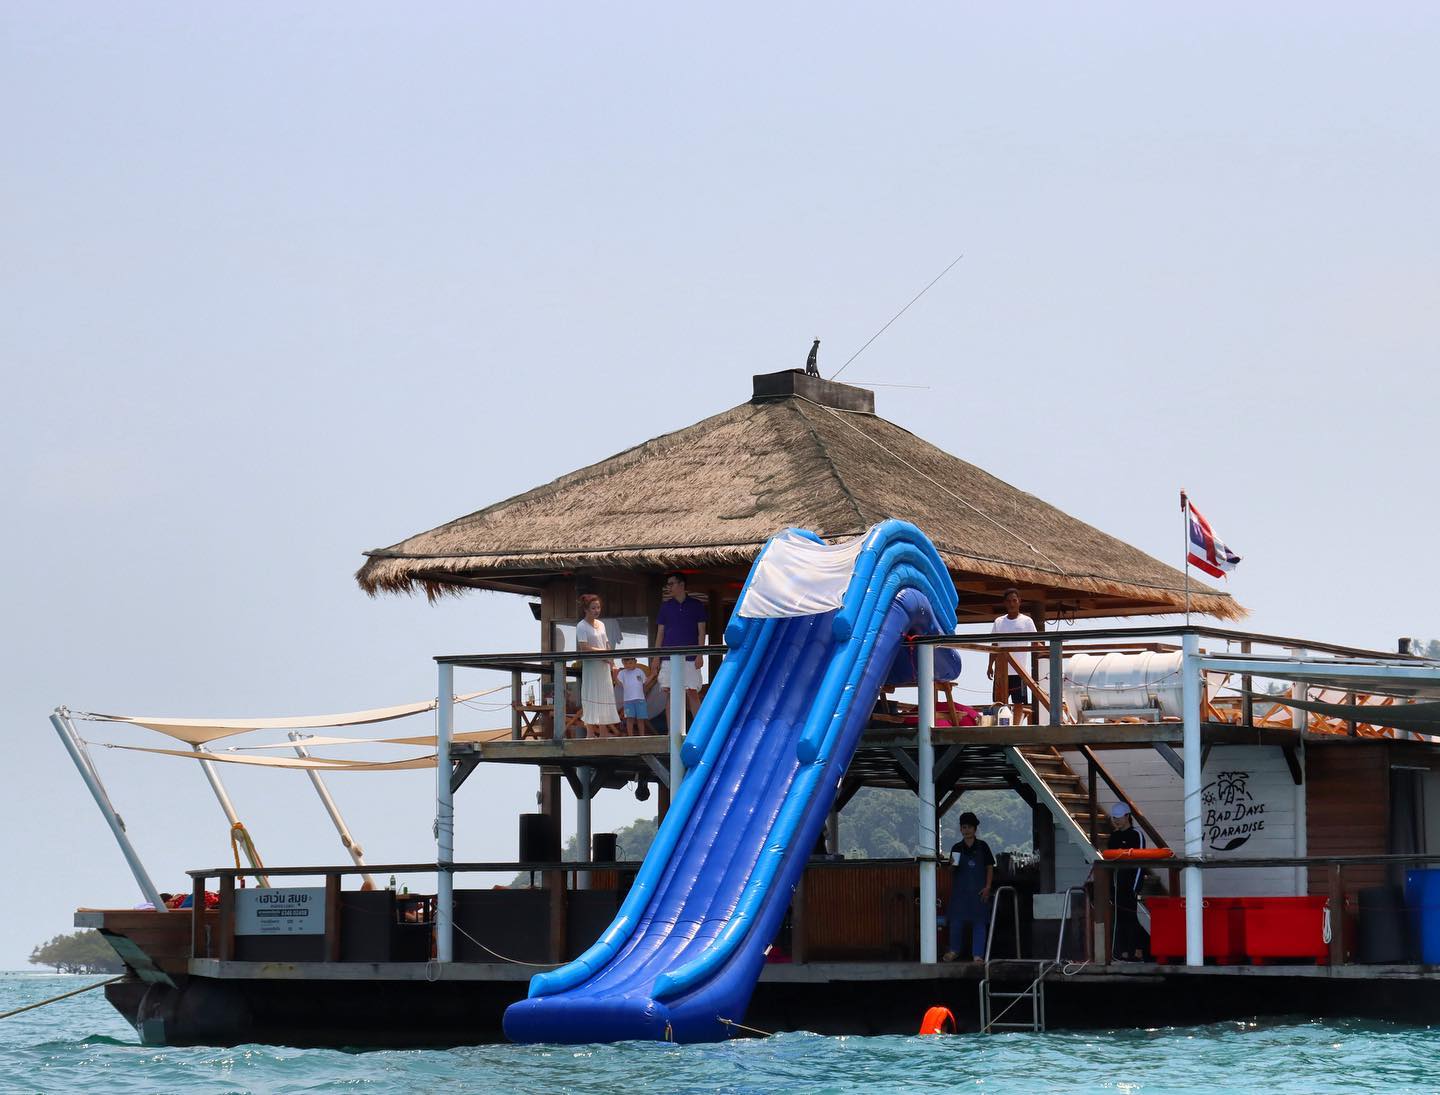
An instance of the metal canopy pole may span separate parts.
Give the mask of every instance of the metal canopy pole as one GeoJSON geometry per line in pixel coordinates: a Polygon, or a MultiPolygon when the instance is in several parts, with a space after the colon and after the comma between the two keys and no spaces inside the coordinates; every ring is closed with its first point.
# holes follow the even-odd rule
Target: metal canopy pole
{"type": "MultiPolygon", "coordinates": [[[[577,840],[580,862],[592,862],[592,806],[594,769],[589,766],[579,766],[576,771],[578,787],[577,800],[577,840]]],[[[590,871],[580,871],[577,878],[577,889],[590,889],[590,871]]]]}
{"type": "Polygon", "coordinates": [[[57,708],[50,720],[111,830],[144,897],[158,910],[164,909],[165,905],[130,840],[123,821],[113,807],[73,728],[63,713],[65,708],[57,708]]]}
{"type": "MultiPolygon", "coordinates": [[[[310,768],[307,773],[315,790],[340,837],[342,845],[347,851],[357,867],[365,868],[363,849],[354,840],[334,800],[318,772],[310,768]]],[[[311,755],[300,742],[303,735],[292,730],[288,735],[297,756],[303,759],[310,759],[311,755]]],[[[367,872],[362,876],[367,889],[375,888],[374,878],[367,872]]]]}
{"type": "Polygon", "coordinates": [[[929,644],[918,647],[918,672],[919,706],[917,732],[918,772],[918,812],[917,857],[919,862],[920,944],[920,962],[934,964],[937,960],[936,871],[936,809],[933,770],[934,756],[931,731],[935,720],[934,646],[929,644]]]}
{"type": "Polygon", "coordinates": [[[453,733],[453,666],[442,662],[438,668],[436,787],[436,815],[434,827],[437,864],[437,893],[435,925],[436,960],[443,963],[453,962],[453,875],[450,869],[454,861],[454,817],[451,784],[451,748],[453,733]]]}
{"type": "Polygon", "coordinates": [[[684,767],[681,757],[687,711],[686,700],[686,680],[685,676],[686,660],[682,655],[669,655],[669,700],[667,716],[669,743],[670,784],[669,789],[672,804],[684,775],[684,767]]]}
{"type": "MultiPolygon", "coordinates": [[[[1201,694],[1201,669],[1198,659],[1198,636],[1191,631],[1184,634],[1182,641],[1182,698],[1183,726],[1185,853],[1187,858],[1198,859],[1203,857],[1202,784],[1202,756],[1200,718],[1201,694]]],[[[1192,866],[1184,868],[1184,884],[1187,966],[1204,966],[1203,913],[1203,886],[1201,868],[1192,866]]]]}
{"type": "MultiPolygon", "coordinates": [[[[201,759],[200,765],[232,829],[235,825],[240,824],[240,820],[212,761],[201,759]]],[[[202,744],[191,744],[194,752],[203,756],[209,752],[202,744]]],[[[251,867],[258,866],[252,862],[251,867]]]]}
{"type": "MultiPolygon", "coordinates": [[[[263,872],[263,865],[254,849],[253,842],[239,818],[213,762],[203,758],[199,763],[230,825],[230,836],[234,841],[236,827],[240,828],[247,838],[242,843],[251,868],[256,872],[254,876],[258,885],[269,887],[269,879],[263,872]]],[[[203,757],[210,752],[202,744],[192,744],[193,751],[203,757]]]]}

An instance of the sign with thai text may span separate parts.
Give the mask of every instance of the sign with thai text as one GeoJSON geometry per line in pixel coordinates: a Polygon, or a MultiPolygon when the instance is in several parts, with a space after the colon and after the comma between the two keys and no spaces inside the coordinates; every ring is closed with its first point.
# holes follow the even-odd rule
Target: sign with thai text
{"type": "Polygon", "coordinates": [[[301,934],[308,935],[323,934],[325,930],[325,891],[323,887],[282,889],[262,888],[235,891],[236,910],[235,931],[237,935],[258,935],[265,936],[301,934]]]}

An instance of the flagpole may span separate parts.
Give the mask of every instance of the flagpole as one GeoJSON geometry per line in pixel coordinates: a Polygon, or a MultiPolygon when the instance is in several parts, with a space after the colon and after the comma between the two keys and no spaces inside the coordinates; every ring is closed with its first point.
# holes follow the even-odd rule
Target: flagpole
{"type": "Polygon", "coordinates": [[[1184,555],[1185,621],[1186,628],[1190,627],[1191,619],[1190,586],[1189,541],[1190,519],[1188,495],[1182,487],[1181,494],[1183,529],[1183,537],[1182,548],[1184,555]]]}

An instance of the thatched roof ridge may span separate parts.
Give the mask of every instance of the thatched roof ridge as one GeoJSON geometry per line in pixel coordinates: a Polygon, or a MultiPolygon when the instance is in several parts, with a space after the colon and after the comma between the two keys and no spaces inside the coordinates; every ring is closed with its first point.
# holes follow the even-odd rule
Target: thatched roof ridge
{"type": "MultiPolygon", "coordinates": [[[[1152,602],[1157,612],[1180,610],[1184,602],[1183,574],[877,416],[794,396],[742,404],[383,549],[372,550],[356,577],[366,592],[453,592],[472,581],[563,570],[697,568],[748,564],[768,537],[788,524],[812,528],[830,540],[855,535],[888,516],[908,519],[930,534],[953,573],[1152,602]]],[[[1245,613],[1231,598],[1191,579],[1191,604],[1199,612],[1231,619],[1245,613]]]]}

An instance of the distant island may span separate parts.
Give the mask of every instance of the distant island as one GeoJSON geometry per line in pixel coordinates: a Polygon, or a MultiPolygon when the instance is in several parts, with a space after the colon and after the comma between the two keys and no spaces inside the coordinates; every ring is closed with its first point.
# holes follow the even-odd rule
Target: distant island
{"type": "Polygon", "coordinates": [[[58,973],[75,974],[122,973],[123,963],[98,931],[88,929],[65,935],[58,935],[49,941],[34,948],[28,960],[32,964],[53,967],[58,973]]]}

